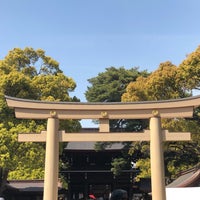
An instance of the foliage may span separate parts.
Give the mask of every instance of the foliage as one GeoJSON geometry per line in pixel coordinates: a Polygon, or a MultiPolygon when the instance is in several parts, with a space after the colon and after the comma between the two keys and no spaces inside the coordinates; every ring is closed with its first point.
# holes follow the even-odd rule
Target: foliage
{"type": "Polygon", "coordinates": [[[182,86],[178,83],[177,78],[177,67],[170,62],[168,61],[169,62],[161,63],[158,69],[153,72],[147,77],[138,77],[136,81],[132,82],[127,86],[126,91],[122,96],[122,101],[125,102],[139,101],[156,100],[165,100],[169,99],[182,98],[190,95],[191,94],[186,92],[182,86]]]}
{"type": "Polygon", "coordinates": [[[192,141],[184,142],[165,142],[164,147],[165,153],[164,153],[166,169],[166,175],[171,178],[172,178],[178,173],[182,170],[184,170],[192,167],[198,163],[200,158],[200,152],[199,139],[196,138],[196,136],[200,136],[200,127],[198,122],[194,120],[182,119],[169,120],[165,119],[162,124],[163,124],[163,128],[168,130],[172,132],[191,132],[192,134],[192,141]]]}
{"type": "Polygon", "coordinates": [[[136,182],[140,180],[140,178],[150,178],[151,176],[150,160],[150,158],[145,158],[147,159],[141,158],[139,158],[137,162],[136,167],[140,169],[140,173],[139,174],[135,179],[136,182]]]}
{"type": "MultiPolygon", "coordinates": [[[[36,50],[27,47],[26,49],[15,48],[7,53],[9,54],[2,60],[0,60],[0,73],[1,77],[0,82],[0,139],[1,143],[0,150],[0,166],[9,169],[9,179],[38,179],[43,178],[44,172],[44,163],[45,145],[42,143],[30,143],[32,142],[21,143],[17,142],[17,137],[18,133],[39,133],[41,131],[46,129],[46,120],[28,120],[16,119],[14,116],[14,111],[7,106],[4,96],[4,94],[15,97],[37,100],[60,101],[79,101],[76,97],[70,98],[69,92],[75,90],[76,85],[72,78],[65,76],[59,66],[59,63],[52,58],[45,55],[45,51],[40,49],[36,50]]],[[[62,129],[70,131],[80,128],[80,123],[77,121],[67,120],[59,122],[62,129]]]]}
{"type": "Polygon", "coordinates": [[[115,158],[111,164],[112,166],[111,171],[112,171],[114,175],[119,175],[121,171],[127,164],[126,160],[123,158],[115,158]]]}
{"type": "MultiPolygon", "coordinates": [[[[145,70],[140,72],[138,68],[125,69],[124,67],[115,68],[117,67],[110,67],[106,68],[105,72],[100,73],[95,77],[88,80],[91,85],[87,89],[85,94],[88,101],[93,102],[121,102],[121,96],[125,91],[126,87],[131,81],[135,81],[139,76],[146,77],[150,74],[145,70]]],[[[128,131],[139,131],[145,127],[146,127],[146,122],[139,120],[116,119],[118,120],[110,120],[110,129],[113,133],[117,131],[120,132],[125,130],[128,131]]],[[[117,161],[113,160],[112,165],[113,165],[112,170],[115,175],[119,174],[121,169],[125,166],[125,157],[121,158],[117,158],[117,161]]],[[[105,149],[105,147],[113,144],[109,142],[105,143],[106,142],[99,142],[95,144],[95,149],[98,150],[105,149]]],[[[127,159],[126,162],[127,165],[127,159]]]]}
{"type": "Polygon", "coordinates": [[[200,87],[200,46],[198,46],[198,48],[193,52],[188,55],[187,56],[185,60],[179,65],[178,73],[179,77],[178,76],[179,82],[182,86],[183,87],[188,90],[198,89],[199,91],[200,87]]]}
{"type": "MultiPolygon", "coordinates": [[[[139,101],[156,100],[163,100],[181,98],[187,97],[192,95],[192,90],[199,88],[199,59],[200,61],[199,46],[196,51],[192,53],[177,67],[170,62],[161,63],[158,69],[153,72],[147,77],[138,77],[136,81],[131,83],[127,86],[126,91],[122,96],[122,101],[125,102],[139,101]]],[[[162,120],[163,129],[167,129],[170,131],[188,131],[192,133],[192,141],[188,142],[165,142],[164,146],[165,154],[164,154],[166,170],[166,176],[169,178],[173,178],[175,174],[181,170],[188,168],[195,165],[199,162],[200,155],[199,154],[200,150],[199,141],[200,136],[198,108],[194,112],[194,119],[170,119],[162,120]]],[[[142,159],[138,159],[137,164],[141,169],[141,174],[137,177],[148,176],[151,174],[146,174],[146,172],[151,173],[144,168],[145,164],[140,164],[146,161],[147,167],[149,162],[149,158],[147,154],[146,155],[147,157],[142,159]]],[[[134,142],[130,152],[133,156],[139,150],[143,154],[143,148],[144,143],[140,143],[138,148],[138,144],[134,142]]],[[[149,150],[148,144],[145,149],[149,150]]]]}
{"type": "Polygon", "coordinates": [[[20,124],[16,125],[14,123],[10,122],[9,123],[10,128],[5,128],[3,124],[1,124],[0,135],[1,144],[0,153],[0,160],[1,166],[8,168],[10,172],[9,173],[9,178],[12,179],[18,179],[37,178],[41,178],[43,177],[44,167],[44,155],[45,153],[44,148],[44,144],[33,143],[27,142],[29,143],[21,143],[17,142],[17,134],[21,132],[23,133],[27,133],[31,131],[31,129],[37,131],[39,131],[39,129],[44,130],[44,126],[37,126],[37,130],[34,121],[30,121],[28,128],[27,126],[26,128],[24,124],[20,124]]]}
{"type": "MultiPolygon", "coordinates": [[[[200,89],[200,46],[195,51],[188,55],[179,66],[176,66],[169,61],[164,62],[159,65],[158,69],[151,73],[150,74],[145,71],[139,72],[137,68],[133,69],[134,73],[131,73],[123,68],[116,69],[115,67],[107,68],[105,72],[99,73],[97,77],[88,80],[91,85],[86,92],[86,97],[88,101],[111,102],[121,101],[126,102],[140,101],[163,100],[182,98],[191,96],[194,89],[200,89]],[[124,83],[124,78],[127,80],[124,83]]],[[[199,162],[200,143],[199,124],[200,126],[199,108],[194,109],[194,115],[192,119],[168,119],[162,120],[162,124],[163,128],[173,132],[174,131],[183,132],[188,131],[192,133],[192,141],[186,142],[164,142],[164,154],[166,170],[166,176],[169,178],[173,178],[179,171],[195,165],[199,162]]],[[[141,171],[137,178],[150,176],[149,147],[149,142],[134,142],[130,148],[128,153],[132,156],[132,160],[137,161],[137,165],[141,171]]],[[[121,131],[125,130],[140,131],[145,128],[148,128],[148,122],[135,120],[133,121],[124,119],[120,119],[113,122],[110,125],[112,131],[121,131]]],[[[117,174],[122,164],[118,166],[115,161],[113,164],[113,171],[117,174]]],[[[104,142],[96,145],[98,149],[105,148],[104,142]]],[[[124,163],[120,159],[119,163],[124,163]]]]}
{"type": "Polygon", "coordinates": [[[88,80],[91,85],[91,86],[87,88],[87,90],[85,94],[86,98],[89,102],[120,102],[121,100],[121,96],[125,91],[126,87],[131,81],[135,81],[138,76],[144,76],[144,77],[148,75],[147,71],[142,71],[140,72],[138,68],[125,69],[124,67],[117,68],[113,67],[109,67],[111,68],[106,68],[106,71],[98,74],[98,76],[90,79],[88,80]]]}

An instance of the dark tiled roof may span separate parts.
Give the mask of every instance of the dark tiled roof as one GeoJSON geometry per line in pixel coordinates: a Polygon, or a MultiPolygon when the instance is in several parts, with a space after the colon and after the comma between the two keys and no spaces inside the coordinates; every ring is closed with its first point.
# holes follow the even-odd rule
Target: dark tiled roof
{"type": "Polygon", "coordinates": [[[171,187],[194,187],[199,185],[200,183],[200,169],[194,168],[193,169],[186,171],[181,175],[174,181],[168,185],[166,186],[170,188],[171,187]]]}

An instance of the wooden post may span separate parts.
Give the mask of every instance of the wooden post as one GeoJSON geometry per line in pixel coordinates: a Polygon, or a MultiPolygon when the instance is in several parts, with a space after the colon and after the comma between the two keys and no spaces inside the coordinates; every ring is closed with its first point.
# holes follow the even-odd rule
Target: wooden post
{"type": "Polygon", "coordinates": [[[163,152],[163,144],[161,126],[161,120],[159,116],[155,116],[150,119],[150,147],[151,167],[151,173],[152,193],[152,200],[166,200],[165,183],[164,167],[163,152]]]}
{"type": "Polygon", "coordinates": [[[59,143],[58,124],[58,120],[59,119],[51,117],[53,118],[48,118],[47,126],[46,143],[46,147],[45,166],[45,170],[44,187],[43,200],[57,200],[58,198],[58,186],[57,188],[58,182],[58,177],[59,149],[59,143]]]}

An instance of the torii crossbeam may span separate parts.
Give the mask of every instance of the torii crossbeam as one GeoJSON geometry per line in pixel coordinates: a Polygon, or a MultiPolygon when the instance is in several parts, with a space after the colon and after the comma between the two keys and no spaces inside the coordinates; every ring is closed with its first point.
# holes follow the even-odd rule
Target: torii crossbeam
{"type": "Polygon", "coordinates": [[[150,141],[151,170],[152,192],[152,200],[166,200],[164,176],[164,166],[162,145],[163,141],[181,141],[191,140],[190,133],[170,133],[166,130],[161,130],[161,118],[188,118],[193,116],[193,109],[200,105],[200,96],[191,97],[182,99],[159,101],[134,102],[132,103],[92,103],[70,102],[54,102],[38,101],[22,99],[5,96],[8,106],[15,108],[15,114],[17,118],[32,119],[48,119],[47,131],[44,131],[40,134],[19,134],[19,141],[24,142],[29,141],[46,142],[45,172],[44,185],[44,191],[43,200],[57,200],[58,193],[57,195],[58,168],[59,142],[82,141],[80,142],[89,141],[150,141]],[[111,133],[109,129],[109,119],[150,119],[150,130],[146,130],[142,133],[111,133]],[[99,119],[99,133],[65,133],[65,131],[59,131],[59,119],[99,119]]]}

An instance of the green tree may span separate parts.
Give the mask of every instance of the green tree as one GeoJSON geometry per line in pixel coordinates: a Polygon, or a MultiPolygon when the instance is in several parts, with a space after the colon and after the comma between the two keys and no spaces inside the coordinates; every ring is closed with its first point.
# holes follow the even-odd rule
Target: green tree
{"type": "MultiPolygon", "coordinates": [[[[126,88],[129,83],[136,80],[138,76],[146,77],[150,74],[145,70],[141,71],[137,68],[126,69],[123,67],[118,68],[112,67],[108,67],[110,68],[106,68],[106,71],[98,74],[98,76],[90,79],[88,80],[91,85],[87,89],[86,93],[85,93],[87,101],[92,102],[120,102],[122,94],[124,93],[126,88]]],[[[131,120],[117,119],[119,120],[110,120],[110,129],[113,131],[118,131],[122,129],[126,129],[126,131],[133,131],[135,127],[135,131],[139,130],[143,124],[141,126],[141,120],[134,120],[134,122],[131,120]]]]}
{"type": "MultiPolygon", "coordinates": [[[[116,68],[114,67],[108,67],[105,71],[100,73],[95,77],[88,80],[91,85],[87,89],[86,94],[86,99],[90,102],[120,102],[122,94],[124,93],[127,86],[130,82],[135,81],[138,77],[143,76],[141,77],[146,77],[150,74],[145,70],[141,71],[137,68],[126,69],[123,67],[116,68]]],[[[115,120],[110,120],[110,127],[111,131],[124,131],[122,130],[131,131],[138,131],[142,129],[146,126],[145,122],[141,120],[134,120],[120,119],[115,120]]],[[[130,166],[130,160],[128,155],[129,143],[126,143],[124,149],[123,158],[118,158],[113,160],[112,165],[112,172],[117,176],[124,167],[130,166]]],[[[104,149],[108,145],[112,144],[108,142],[106,143],[98,142],[95,146],[96,150],[104,149]]]]}
{"type": "Polygon", "coordinates": [[[199,136],[200,130],[199,124],[196,120],[192,119],[193,120],[187,119],[176,119],[172,120],[168,119],[164,119],[162,125],[163,123],[163,129],[166,129],[172,132],[172,131],[177,132],[191,132],[192,134],[192,140],[187,142],[165,142],[164,147],[165,152],[164,153],[165,157],[166,173],[167,176],[173,178],[176,174],[182,170],[184,170],[190,168],[194,166],[199,162],[200,155],[200,151],[199,140],[195,136],[199,136]]]}
{"type": "Polygon", "coordinates": [[[181,84],[184,89],[185,87],[185,90],[191,91],[194,89],[200,90],[200,46],[198,46],[198,48],[193,52],[187,55],[186,59],[184,59],[182,63],[179,65],[178,70],[178,78],[179,84],[181,84]]]}
{"type": "Polygon", "coordinates": [[[93,78],[88,79],[88,82],[92,85],[88,87],[86,92],[85,93],[85,94],[87,101],[92,102],[120,102],[122,94],[124,93],[127,86],[131,81],[135,81],[138,76],[148,76],[148,72],[145,70],[140,72],[138,68],[125,69],[124,67],[117,68],[115,67],[108,67],[110,68],[106,68],[106,71],[98,74],[98,76],[93,78]]]}
{"type": "MultiPolygon", "coordinates": [[[[166,63],[161,63],[158,69],[151,73],[151,75],[147,77],[140,77],[134,82],[132,82],[127,86],[126,91],[122,96],[122,101],[126,102],[135,101],[157,100],[161,100],[181,98],[191,96],[191,90],[195,88],[193,82],[189,80],[184,79],[180,74],[187,74],[187,78],[191,78],[189,73],[194,71],[188,67],[183,69],[183,64],[177,67],[170,62],[164,62],[166,63]]],[[[172,131],[189,131],[193,133],[193,140],[190,142],[165,142],[164,146],[165,154],[165,158],[166,174],[169,178],[174,176],[177,172],[186,168],[193,166],[199,162],[199,123],[199,119],[197,114],[195,114],[196,118],[192,119],[176,119],[162,120],[162,124],[163,128],[172,131]]],[[[144,144],[147,148],[145,148],[149,153],[149,148],[148,143],[138,143],[141,153],[144,153],[144,144]]],[[[133,146],[130,150],[131,154],[133,154],[138,151],[138,146],[135,142],[133,146]]],[[[145,158],[144,158],[141,163],[141,159],[138,160],[137,165],[142,171],[143,169],[145,158]]],[[[145,172],[141,171],[142,176],[150,176],[150,174],[146,174],[146,170],[144,168],[145,172]]],[[[149,154],[146,154],[146,162],[149,163],[149,154]]],[[[183,63],[187,63],[185,60],[183,63]]]]}
{"type": "Polygon", "coordinates": [[[153,72],[147,77],[138,77],[137,80],[132,82],[127,86],[126,91],[122,96],[122,101],[125,102],[139,101],[156,100],[163,100],[181,98],[191,95],[191,93],[188,93],[179,83],[178,79],[179,75],[178,72],[178,68],[170,62],[168,60],[167,62],[161,63],[158,68],[158,69],[153,72]]]}
{"type": "MultiPolygon", "coordinates": [[[[65,76],[60,68],[59,63],[52,58],[46,55],[44,51],[40,49],[36,50],[28,47],[24,49],[16,48],[8,52],[8,55],[4,59],[0,60],[0,73],[1,77],[0,82],[0,139],[1,143],[0,150],[0,166],[9,169],[9,178],[16,179],[30,179],[43,178],[44,172],[44,165],[45,145],[42,143],[33,143],[29,142],[25,143],[19,143],[17,140],[17,133],[29,133],[34,132],[38,133],[42,130],[46,130],[46,121],[42,120],[28,120],[16,119],[14,116],[14,111],[8,108],[4,96],[5,95],[21,98],[37,100],[60,101],[80,101],[75,97],[70,97],[69,92],[75,89],[76,85],[72,78],[65,76]]],[[[60,121],[60,128],[69,131],[80,129],[80,123],[77,121],[68,120],[60,121]]]]}

